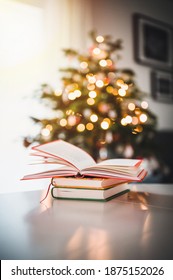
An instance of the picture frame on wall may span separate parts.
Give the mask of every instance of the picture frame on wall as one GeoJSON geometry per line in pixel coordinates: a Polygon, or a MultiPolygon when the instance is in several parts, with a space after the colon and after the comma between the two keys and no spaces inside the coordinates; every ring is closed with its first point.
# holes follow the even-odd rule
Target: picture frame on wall
{"type": "Polygon", "coordinates": [[[173,69],[173,27],[167,24],[144,15],[140,14],[134,14],[133,17],[134,51],[134,57],[137,62],[141,64],[147,65],[154,68],[163,69],[167,71],[173,69]]]}
{"type": "Polygon", "coordinates": [[[159,71],[152,71],[151,74],[151,78],[152,96],[154,100],[159,101],[165,103],[172,103],[173,101],[173,75],[171,72],[159,71]]]}

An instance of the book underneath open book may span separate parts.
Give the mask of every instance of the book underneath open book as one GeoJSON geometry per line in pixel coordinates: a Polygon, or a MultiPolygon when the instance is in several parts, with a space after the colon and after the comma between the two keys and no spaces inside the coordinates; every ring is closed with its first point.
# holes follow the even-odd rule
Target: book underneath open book
{"type": "Polygon", "coordinates": [[[128,184],[118,184],[120,185],[104,189],[98,189],[82,188],[78,189],[80,188],[69,187],[71,188],[65,187],[54,187],[51,189],[51,193],[53,197],[53,198],[62,199],[71,199],[90,200],[95,200],[106,201],[111,199],[115,197],[123,194],[129,191],[128,187],[127,189],[128,184]]]}
{"type": "Polygon", "coordinates": [[[62,140],[58,140],[44,144],[32,147],[33,153],[30,155],[35,156],[40,159],[37,163],[44,164],[60,164],[59,168],[42,172],[27,175],[22,178],[24,180],[45,178],[66,177],[72,176],[76,177],[80,177],[84,176],[106,178],[115,178],[118,180],[123,179],[127,181],[141,181],[146,176],[146,172],[141,166],[142,160],[134,159],[110,159],[97,163],[95,161],[91,156],[80,148],[73,145],[62,140]]]}

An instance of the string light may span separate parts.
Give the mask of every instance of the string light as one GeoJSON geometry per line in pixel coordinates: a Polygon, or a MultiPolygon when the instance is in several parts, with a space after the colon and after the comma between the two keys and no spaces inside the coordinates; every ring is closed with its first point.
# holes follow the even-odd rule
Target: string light
{"type": "Polygon", "coordinates": [[[121,124],[124,126],[128,125],[127,124],[126,119],[124,118],[121,119],[121,124]]]}
{"type": "Polygon", "coordinates": [[[96,86],[100,88],[101,88],[105,85],[104,84],[102,80],[97,80],[96,82],[96,86]]]}
{"type": "Polygon", "coordinates": [[[132,116],[132,123],[133,125],[137,125],[138,123],[138,118],[134,116],[133,118],[132,116]]]}
{"type": "Polygon", "coordinates": [[[55,90],[54,95],[57,96],[61,96],[62,94],[62,90],[55,90]]]}
{"type": "Polygon", "coordinates": [[[76,125],[76,117],[74,115],[70,115],[68,118],[68,125],[72,126],[76,125]]]}
{"type": "Polygon", "coordinates": [[[87,100],[87,104],[90,105],[94,105],[95,101],[93,98],[88,98],[87,100]]]}
{"type": "Polygon", "coordinates": [[[125,118],[126,123],[129,124],[132,122],[132,117],[129,115],[128,114],[125,118]]]}
{"type": "Polygon", "coordinates": [[[102,43],[104,41],[104,37],[100,35],[99,34],[96,38],[96,40],[98,43],[102,43]]]}
{"type": "Polygon", "coordinates": [[[128,85],[126,84],[122,84],[121,87],[122,88],[125,90],[129,89],[128,88],[128,85]]]}
{"type": "Polygon", "coordinates": [[[66,111],[66,115],[74,115],[74,111],[73,111],[70,109],[66,111]]]}
{"type": "Polygon", "coordinates": [[[90,91],[88,95],[90,96],[88,97],[95,98],[97,95],[96,91],[90,91]]]}
{"type": "Polygon", "coordinates": [[[42,136],[46,137],[50,135],[50,130],[47,128],[43,128],[41,131],[42,136]]]}
{"type": "Polygon", "coordinates": [[[60,126],[65,127],[67,124],[67,120],[63,118],[63,119],[60,120],[60,126]]]}
{"type": "Polygon", "coordinates": [[[101,52],[100,48],[97,48],[97,47],[93,49],[93,54],[95,55],[99,55],[101,52]]]}
{"type": "Polygon", "coordinates": [[[93,114],[90,116],[90,120],[93,122],[97,122],[98,118],[99,117],[95,114],[93,114]]]}
{"type": "Polygon", "coordinates": [[[77,129],[79,132],[83,132],[85,129],[85,125],[84,124],[80,124],[77,126],[77,129]]]}
{"type": "Polygon", "coordinates": [[[143,109],[147,109],[148,107],[148,103],[146,101],[142,101],[141,106],[143,109]]]}
{"type": "Polygon", "coordinates": [[[108,93],[113,93],[114,89],[112,86],[108,86],[107,85],[106,90],[108,93]]]}
{"type": "Polygon", "coordinates": [[[139,118],[142,123],[146,122],[147,120],[147,115],[143,113],[143,114],[140,115],[139,118]]]}
{"type": "Polygon", "coordinates": [[[71,100],[75,100],[76,98],[76,94],[74,92],[70,92],[68,95],[68,99],[71,100]]]}
{"type": "Polygon", "coordinates": [[[86,125],[86,129],[90,131],[94,129],[94,125],[91,123],[87,123],[86,125]]]}
{"type": "Polygon", "coordinates": [[[106,67],[107,65],[107,61],[103,59],[99,61],[99,65],[103,67],[106,67]]]}
{"type": "Polygon", "coordinates": [[[79,90],[75,90],[74,93],[76,96],[76,97],[80,97],[81,95],[81,91],[79,90]]]}
{"type": "Polygon", "coordinates": [[[90,84],[94,84],[96,81],[96,77],[92,74],[87,74],[86,76],[88,80],[88,81],[90,84]]]}
{"type": "Polygon", "coordinates": [[[124,83],[124,81],[122,79],[118,79],[116,82],[116,83],[120,88],[124,83]]]}
{"type": "Polygon", "coordinates": [[[111,59],[107,59],[106,61],[108,66],[112,66],[113,63],[111,59]]]}
{"type": "Polygon", "coordinates": [[[121,88],[118,90],[118,94],[123,97],[124,96],[126,95],[126,90],[122,88],[121,88]]]}
{"type": "Polygon", "coordinates": [[[130,111],[134,111],[135,109],[135,104],[134,103],[130,103],[128,104],[128,108],[130,111]]]}
{"type": "Polygon", "coordinates": [[[95,89],[95,84],[88,84],[87,87],[88,90],[91,91],[95,89]]]}
{"type": "Polygon", "coordinates": [[[106,118],[101,122],[101,128],[105,130],[107,130],[109,127],[110,123],[110,119],[106,118]]]}
{"type": "Polygon", "coordinates": [[[81,62],[80,65],[80,66],[82,69],[86,69],[88,67],[88,63],[84,61],[85,62],[81,62]]]}
{"type": "Polygon", "coordinates": [[[140,125],[138,125],[134,130],[134,131],[139,133],[143,131],[143,127],[140,125]]]}
{"type": "Polygon", "coordinates": [[[48,129],[50,131],[52,131],[53,127],[52,125],[48,124],[46,125],[46,129],[48,129]]]}

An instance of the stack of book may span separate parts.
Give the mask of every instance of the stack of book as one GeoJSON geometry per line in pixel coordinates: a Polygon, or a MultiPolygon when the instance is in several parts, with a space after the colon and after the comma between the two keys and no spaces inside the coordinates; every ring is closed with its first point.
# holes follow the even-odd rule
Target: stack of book
{"type": "Polygon", "coordinates": [[[101,178],[75,178],[73,177],[69,178],[63,177],[61,178],[53,178],[52,181],[53,188],[51,189],[51,193],[54,198],[63,199],[76,199],[95,200],[106,201],[111,199],[117,196],[125,193],[129,191],[127,183],[126,183],[122,180],[111,179],[101,178]]]}
{"type": "Polygon", "coordinates": [[[57,140],[48,143],[32,147],[33,153],[30,154],[38,158],[37,163],[46,164],[58,164],[58,168],[42,172],[27,175],[23,177],[23,180],[47,178],[52,178],[51,184],[54,186],[51,191],[53,198],[64,199],[78,199],[101,200],[106,201],[116,196],[126,193],[128,190],[128,182],[141,181],[146,175],[146,171],[142,167],[142,160],[134,159],[110,159],[97,163],[94,160],[91,156],[80,148],[73,145],[62,140],[57,140]]]}

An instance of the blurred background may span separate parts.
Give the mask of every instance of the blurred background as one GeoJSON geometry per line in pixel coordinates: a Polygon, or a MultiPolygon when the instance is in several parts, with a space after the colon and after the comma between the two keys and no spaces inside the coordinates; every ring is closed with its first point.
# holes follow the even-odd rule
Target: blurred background
{"type": "Polygon", "coordinates": [[[79,53],[88,49],[91,43],[88,33],[92,30],[97,30],[98,35],[110,35],[116,39],[121,39],[123,47],[121,53],[121,58],[117,64],[119,69],[132,69],[135,73],[135,82],[142,92],[148,93],[145,99],[150,109],[157,119],[156,133],[154,137],[161,153],[161,160],[164,164],[158,167],[157,158],[153,157],[145,164],[150,172],[146,182],[172,182],[173,150],[172,146],[173,140],[173,110],[172,61],[173,43],[172,35],[173,19],[172,15],[173,5],[172,0],[140,0],[120,0],[90,0],[86,1],[81,0],[0,0],[0,36],[1,40],[0,47],[0,120],[1,136],[0,140],[1,174],[0,192],[12,192],[47,186],[47,181],[21,182],[20,178],[28,173],[35,173],[37,169],[27,165],[28,161],[28,148],[22,144],[24,137],[28,135],[33,136],[39,133],[40,127],[31,121],[30,116],[37,116],[40,112],[45,118],[49,119],[51,115],[51,108],[42,106],[38,101],[37,92],[41,84],[50,84],[55,88],[61,88],[60,80],[63,74],[58,69],[70,66],[75,67],[70,58],[66,59],[61,49],[74,49],[79,53]],[[150,45],[150,49],[144,44],[146,38],[150,45]],[[137,17],[134,24],[134,17],[136,13],[143,15],[137,17]],[[152,31],[156,40],[151,40],[152,31]],[[160,41],[166,42],[160,48],[160,41]],[[152,52],[152,45],[158,53],[152,52]]]}

